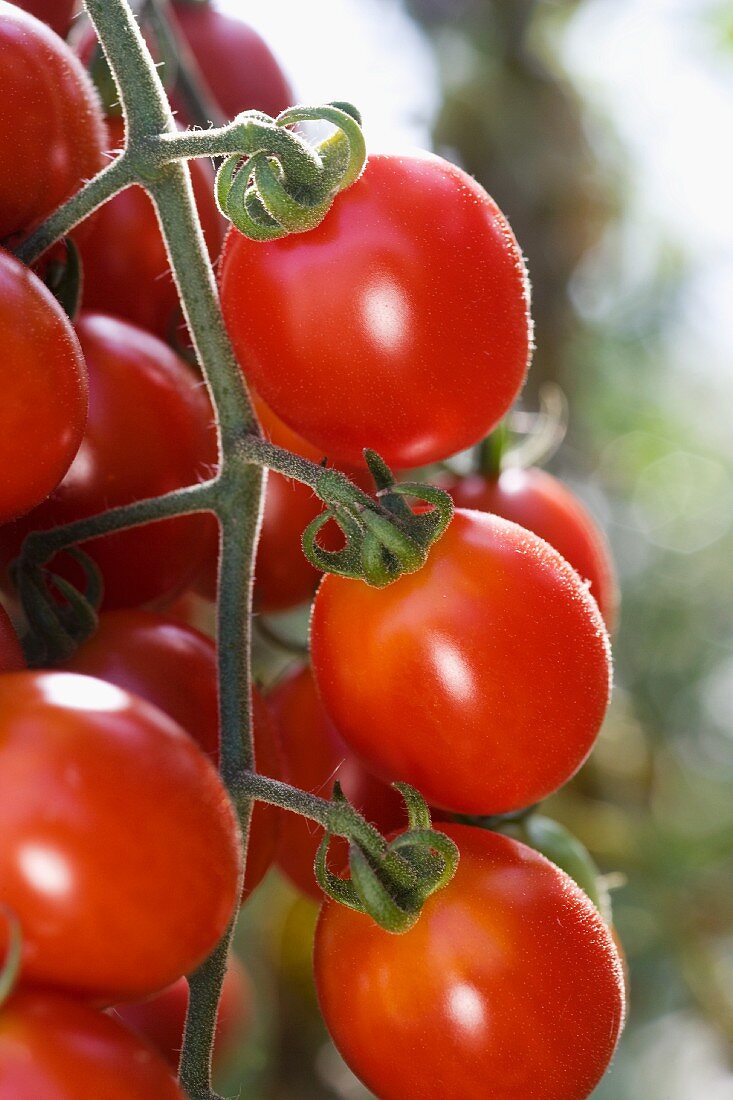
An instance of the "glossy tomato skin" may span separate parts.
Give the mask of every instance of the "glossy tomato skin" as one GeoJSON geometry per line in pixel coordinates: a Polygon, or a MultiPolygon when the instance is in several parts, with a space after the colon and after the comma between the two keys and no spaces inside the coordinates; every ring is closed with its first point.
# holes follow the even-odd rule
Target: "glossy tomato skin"
{"type": "MultiPolygon", "coordinates": [[[[279,681],[268,696],[268,703],[278,725],[286,780],[295,786],[329,799],[335,782],[339,781],[347,798],[363,815],[383,833],[389,833],[407,824],[403,799],[396,791],[369,773],[349,750],[326,715],[318,697],[310,668],[305,666],[296,669],[279,681]]],[[[324,832],[316,823],[292,813],[282,813],[278,864],[290,881],[304,893],[321,902],[323,895],[314,877],[313,863],[324,832]]],[[[330,851],[330,861],[337,870],[347,861],[347,845],[339,838],[334,838],[330,851]]]]}
{"type": "Polygon", "coordinates": [[[226,237],[219,274],[224,317],[246,377],[277,415],[337,464],[363,465],[363,447],[375,448],[392,467],[413,467],[437,461],[480,440],[511,406],[525,378],[531,341],[527,281],[520,251],[503,214],[475,180],[441,158],[429,154],[412,156],[371,156],[362,177],[340,196],[319,228],[265,244],[248,241],[234,228],[226,237]],[[259,304],[256,312],[246,307],[253,296],[259,304]]]}
{"type": "MultiPolygon", "coordinates": [[[[84,305],[87,310],[109,313],[127,320],[165,339],[171,339],[182,324],[177,292],[152,201],[142,188],[133,186],[116,196],[95,214],[94,231],[79,242],[84,266],[84,305]]],[[[189,161],[195,198],[208,250],[212,260],[216,259],[222,242],[223,224],[214,200],[214,179],[210,163],[200,158],[189,161]]],[[[121,118],[109,118],[110,149],[119,150],[124,145],[124,124],[121,118]]]]}
{"type": "Polygon", "coordinates": [[[230,120],[242,111],[258,109],[274,117],[294,103],[294,95],[289,83],[268,45],[254,29],[240,19],[217,10],[208,3],[177,2],[172,5],[178,25],[192,50],[207,84],[226,119],[230,120]]]}
{"type": "Polygon", "coordinates": [[[311,636],[312,662],[323,704],[344,739],[370,769],[386,780],[403,780],[417,787],[431,804],[456,812],[483,814],[506,812],[538,802],[568,780],[589,754],[609,702],[610,658],[607,634],[594,600],[571,567],[547,544],[519,526],[486,513],[458,510],[442,539],[431,550],[426,566],[383,589],[370,588],[361,582],[328,575],[320,585],[313,608],[311,636]]]}
{"type": "Polygon", "coordinates": [[[78,1100],[82,1096],[110,1100],[184,1100],[184,1095],[174,1080],[169,1066],[148,1044],[133,1035],[122,1024],[71,999],[53,993],[23,990],[15,993],[0,1009],[0,1100],[78,1100]]]}
{"type": "Polygon", "coordinates": [[[321,1010],[335,1042],[351,1069],[382,1100],[557,1100],[586,1100],[608,1066],[624,1020],[624,992],[621,965],[609,932],[591,902],[566,874],[535,852],[514,840],[469,826],[441,826],[459,845],[461,856],[456,876],[446,888],[429,898],[417,924],[404,935],[391,935],[366,916],[329,901],[322,908],[315,939],[315,975],[321,1010]]]}
{"type": "Polygon", "coordinates": [[[0,240],[28,232],[102,168],[106,136],[98,97],[81,63],[59,36],[42,22],[13,4],[0,0],[0,102],[4,103],[0,121],[0,240]]]}
{"type": "MultiPolygon", "coordinates": [[[[181,979],[148,1001],[122,1005],[111,1011],[112,1015],[120,1019],[126,1026],[149,1042],[175,1069],[178,1065],[189,996],[189,987],[186,978],[181,979]]],[[[214,1054],[215,1059],[223,1058],[235,1042],[245,1039],[252,1012],[252,990],[250,980],[244,967],[235,956],[231,956],[226,970],[218,1012],[214,1054]]]]}
{"type": "MultiPolygon", "coordinates": [[[[158,614],[140,610],[122,610],[101,614],[98,631],[63,665],[69,671],[95,677],[118,686],[150,702],[175,720],[197,743],[217,766],[219,755],[219,727],[216,647],[213,641],[192,627],[158,614]]],[[[274,860],[279,832],[279,817],[276,809],[264,802],[255,805],[250,830],[244,888],[244,897],[257,886],[274,860]]],[[[282,773],[277,734],[267,707],[257,691],[253,691],[255,753],[258,769],[277,779],[282,773]]]]}
{"type": "MultiPolygon", "coordinates": [[[[59,672],[18,672],[0,676],[0,895],[19,919],[23,932],[22,983],[57,989],[100,1005],[139,998],[160,990],[199,964],[220,940],[235,907],[240,863],[240,839],[234,812],[212,764],[179,725],[146,702],[100,680],[59,672]]],[[[6,931],[0,926],[0,956],[5,949],[6,931]]]]}
{"type": "Polygon", "coordinates": [[[18,671],[25,667],[24,655],[19,641],[12,624],[4,608],[0,605],[0,673],[8,671],[18,671]]]}
{"type": "Polygon", "coordinates": [[[81,443],[87,416],[88,400],[87,372],[79,341],[64,311],[35,274],[4,250],[0,249],[0,345],[5,380],[0,418],[0,525],[30,511],[54,490],[68,469],[81,443]]]}
{"type": "Polygon", "coordinates": [[[508,468],[497,478],[486,477],[480,474],[441,483],[451,494],[457,507],[494,513],[532,531],[553,546],[588,584],[609,629],[613,628],[618,601],[618,595],[610,549],[602,533],[591,516],[577,498],[557,478],[538,468],[518,469],[508,468]]]}
{"type": "MultiPolygon", "coordinates": [[[[45,529],[197,482],[209,475],[215,447],[211,410],[206,392],[194,371],[157,338],[132,325],[102,314],[82,314],[76,326],[89,372],[89,418],[81,447],[64,480],[44,503],[18,523],[0,530],[0,554],[6,563],[16,554],[28,530],[45,529]]],[[[105,609],[165,602],[174,598],[194,577],[206,552],[207,516],[184,516],[110,535],[84,544],[83,549],[97,562],[103,576],[105,609]]],[[[79,570],[59,559],[59,572],[78,582],[79,570]]]]}

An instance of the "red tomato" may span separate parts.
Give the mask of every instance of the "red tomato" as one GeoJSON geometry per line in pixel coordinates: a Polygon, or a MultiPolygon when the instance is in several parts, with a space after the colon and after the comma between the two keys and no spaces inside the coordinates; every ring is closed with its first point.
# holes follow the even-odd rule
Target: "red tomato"
{"type": "Polygon", "coordinates": [[[386,780],[404,780],[418,788],[431,804],[459,813],[501,813],[527,806],[549,795],[571,777],[589,754],[607,708],[610,676],[609,642],[597,606],[579,577],[552,547],[521,527],[493,515],[459,510],[441,540],[431,550],[426,566],[382,590],[329,574],[321,584],[313,608],[310,651],[323,704],[345,740],[369,768],[386,780]]]}
{"type": "Polygon", "coordinates": [[[0,115],[0,239],[28,232],[102,168],[106,137],[98,98],[91,82],[79,60],[59,37],[44,24],[13,4],[0,0],[0,99],[4,107],[0,115]]]}
{"type": "Polygon", "coordinates": [[[87,416],[88,397],[86,368],[79,342],[64,311],[36,275],[9,254],[0,249],[0,344],[5,382],[0,410],[0,524],[34,509],[59,484],[79,449],[87,416]]]}
{"type": "Polygon", "coordinates": [[[0,672],[15,671],[25,668],[24,656],[17,636],[5,609],[0,604],[0,672]]]}
{"type": "Polygon", "coordinates": [[[294,96],[288,81],[268,45],[254,29],[236,17],[217,10],[207,3],[192,3],[183,1],[172,4],[176,19],[184,36],[192,50],[207,84],[225,117],[231,120],[243,110],[257,109],[274,117],[294,103],[294,96]]]}
{"type": "MultiPolygon", "coordinates": [[[[339,781],[349,801],[385,834],[406,825],[404,802],[397,792],[371,775],[353,756],[326,715],[318,698],[310,667],[298,668],[280,681],[267,698],[278,725],[283,755],[285,777],[292,785],[329,799],[335,781],[339,781]]],[[[285,811],[281,816],[278,864],[292,882],[305,893],[321,902],[323,895],[314,877],[313,863],[324,832],[315,822],[285,811]]],[[[347,851],[345,842],[333,840],[333,866],[338,864],[339,849],[342,863],[346,863],[347,851]]]]}
{"type": "Polygon", "coordinates": [[[81,1096],[101,1100],[184,1100],[184,1095],[172,1077],[170,1068],[155,1051],[118,1022],[75,1001],[54,993],[23,990],[15,993],[0,1009],[0,1100],[78,1100],[81,1096]]]}
{"type": "MultiPolygon", "coordinates": [[[[171,338],[181,321],[178,296],[152,201],[140,187],[134,186],[116,196],[96,213],[93,232],[79,242],[84,268],[84,304],[86,309],[108,313],[124,318],[166,339],[171,338]]],[[[208,250],[213,261],[217,256],[222,242],[223,224],[214,200],[214,180],[210,162],[195,158],[190,163],[194,193],[208,250]]],[[[122,118],[110,118],[108,122],[110,133],[110,149],[120,149],[124,142],[124,124],[122,118]]]]}
{"type": "Polygon", "coordinates": [[[361,465],[363,447],[375,448],[392,467],[412,467],[437,461],[482,439],[513,403],[525,377],[531,340],[527,283],[521,252],[502,213],[476,181],[438,156],[372,156],[360,180],[340,196],[319,228],[269,243],[251,242],[233,228],[227,236],[220,266],[220,285],[225,321],[247,378],[277,415],[337,464],[361,465]]]}
{"type": "MultiPolygon", "coordinates": [[[[22,980],[27,984],[49,986],[101,1004],[136,999],[158,991],[198,965],[220,940],[235,907],[240,856],[240,839],[233,810],[214,767],[186,733],[160,710],[107,682],[62,672],[17,672],[0,676],[0,897],[19,918],[23,934],[22,980]]],[[[0,925],[0,957],[6,949],[4,928],[0,925]]]]}
{"type": "Polygon", "coordinates": [[[391,935],[369,918],[330,901],[322,908],[315,939],[315,975],[322,1012],[335,1043],[351,1068],[381,1100],[485,1100],[586,1100],[608,1066],[625,1017],[622,967],[609,932],[592,903],[564,872],[524,845],[502,836],[468,826],[441,826],[460,846],[461,857],[456,876],[447,887],[430,897],[417,924],[404,935],[391,935]]]}
{"type": "MultiPolygon", "coordinates": [[[[215,451],[211,410],[203,384],[191,368],[153,335],[109,316],[86,314],[76,324],[89,372],[90,401],[89,420],[80,450],[61,484],[43,504],[18,523],[0,530],[0,555],[6,562],[17,554],[22,539],[29,530],[45,529],[197,482],[209,474],[215,451]]],[[[101,568],[105,585],[104,608],[134,606],[172,599],[197,573],[207,547],[207,516],[188,516],[167,520],[94,540],[83,547],[101,568]]],[[[62,563],[58,570],[78,581],[78,567],[62,563]]]]}
{"type": "Polygon", "coordinates": [[[508,468],[497,478],[488,478],[478,474],[441,483],[451,494],[458,507],[494,513],[534,532],[556,549],[589,585],[609,629],[613,626],[618,598],[610,550],[602,533],[584,507],[560,481],[539,468],[517,469],[508,468]]]}
{"type": "MultiPolygon", "coordinates": [[[[181,979],[148,1001],[118,1006],[111,1014],[121,1019],[124,1024],[152,1044],[174,1068],[178,1066],[189,996],[189,987],[186,978],[181,979]]],[[[235,1042],[241,1041],[245,1037],[251,1020],[252,1006],[252,990],[247,972],[235,956],[231,955],[225,976],[219,1005],[214,1053],[215,1059],[224,1057],[235,1042]]]]}
{"type": "MultiPolygon", "coordinates": [[[[213,641],[189,626],[146,611],[119,611],[102,614],[96,634],[80,648],[64,667],[70,671],[96,677],[114,684],[152,703],[167,714],[189,733],[214,763],[218,763],[219,727],[216,647],[213,641]]],[[[275,857],[279,827],[277,810],[265,802],[255,806],[250,832],[244,894],[249,893],[258,885],[275,857]]],[[[259,769],[269,776],[279,777],[282,771],[276,733],[268,710],[257,691],[253,695],[255,751],[259,769]]]]}

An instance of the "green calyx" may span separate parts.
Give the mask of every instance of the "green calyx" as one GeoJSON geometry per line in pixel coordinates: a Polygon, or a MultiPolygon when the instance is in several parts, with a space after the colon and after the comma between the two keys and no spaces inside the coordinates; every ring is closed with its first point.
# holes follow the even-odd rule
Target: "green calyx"
{"type": "Polygon", "coordinates": [[[350,104],[338,103],[317,107],[294,107],[282,113],[275,119],[257,111],[243,112],[231,125],[241,133],[241,148],[247,152],[233,154],[224,160],[217,173],[216,198],[221,211],[248,239],[268,241],[315,228],[327,214],[337,194],[356,181],[366,161],[366,149],[358,111],[350,104]],[[335,132],[312,149],[301,136],[287,127],[303,121],[324,121],[336,127],[335,132]]]}
{"type": "MultiPolygon", "coordinates": [[[[414,926],[428,897],[445,886],[455,874],[459,858],[457,846],[448,836],[432,828],[429,807],[418,791],[406,784],[396,783],[396,787],[404,797],[408,812],[408,829],[388,842],[371,828],[354,830],[349,847],[349,879],[333,874],[328,865],[328,852],[333,833],[327,833],[317,852],[314,869],[317,881],[327,896],[349,908],[369,915],[386,931],[396,934],[404,933],[414,926]]],[[[333,800],[350,811],[337,784],[334,790],[333,800]]]]}
{"type": "Polygon", "coordinates": [[[28,629],[23,639],[25,654],[29,667],[45,667],[59,662],[72,655],[82,643],[94,634],[98,624],[98,612],[103,593],[101,574],[92,559],[78,548],[72,547],[64,552],[82,568],[84,576],[84,589],[80,591],[64,578],[40,566],[25,554],[11,566],[13,580],[22,603],[28,629]]]}
{"type": "Polygon", "coordinates": [[[303,535],[303,549],[306,557],[320,571],[364,580],[373,587],[383,587],[392,583],[404,574],[418,571],[426,561],[431,546],[445,531],[453,515],[453,503],[448,493],[434,486],[416,483],[397,484],[388,466],[375,451],[365,450],[365,458],[375,483],[376,501],[349,484],[335,471],[324,469],[314,488],[327,507],[326,511],[310,523],[303,535]],[[318,542],[318,533],[331,518],[339,524],[345,539],[345,547],[336,551],[325,550],[318,542]],[[429,509],[416,513],[408,505],[406,497],[411,497],[430,505],[429,509]]]}

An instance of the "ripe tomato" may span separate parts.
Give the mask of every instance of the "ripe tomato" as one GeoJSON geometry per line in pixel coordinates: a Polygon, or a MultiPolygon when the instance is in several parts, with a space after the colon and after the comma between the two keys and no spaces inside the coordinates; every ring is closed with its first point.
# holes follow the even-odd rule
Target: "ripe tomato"
{"type": "Polygon", "coordinates": [[[602,533],[584,507],[562,483],[550,474],[538,468],[510,469],[503,470],[498,478],[488,478],[478,474],[441,483],[451,494],[458,507],[494,513],[532,531],[553,546],[588,584],[609,629],[613,626],[617,604],[617,592],[610,550],[602,533]]]}
{"type": "MultiPolygon", "coordinates": [[[[182,324],[177,292],[152,201],[142,188],[134,186],[116,196],[95,214],[94,231],[79,242],[84,268],[84,304],[86,309],[114,314],[155,333],[163,339],[171,339],[178,324],[182,324]]],[[[213,261],[217,256],[222,242],[223,224],[214,200],[214,180],[210,163],[200,159],[190,161],[194,193],[208,250],[213,261]]],[[[122,118],[109,118],[110,149],[120,149],[124,143],[124,124],[122,118]]]]}
{"type": "Polygon", "coordinates": [[[79,449],[87,416],[88,397],[86,368],[79,342],[64,311],[36,275],[4,250],[0,249],[0,344],[5,379],[0,417],[0,524],[32,510],[59,484],[79,449]]]}
{"type": "MultiPolygon", "coordinates": [[[[118,1006],[109,1013],[120,1019],[126,1026],[149,1042],[174,1068],[178,1066],[189,996],[189,984],[183,977],[150,1000],[118,1006]]],[[[244,966],[235,956],[231,955],[225,976],[218,1010],[214,1054],[215,1059],[222,1059],[235,1042],[241,1042],[245,1037],[252,1017],[252,990],[250,980],[244,966]]]]}
{"type": "MultiPolygon", "coordinates": [[[[397,792],[371,775],[353,756],[326,715],[318,698],[310,668],[305,666],[295,670],[277,683],[267,699],[280,731],[285,776],[288,782],[312,793],[329,798],[335,781],[340,782],[346,796],[366,818],[385,834],[407,824],[404,802],[397,792]]],[[[314,876],[313,863],[324,832],[316,823],[286,811],[281,816],[278,865],[298,888],[320,902],[323,896],[314,876]]],[[[337,845],[341,852],[342,863],[346,863],[347,851],[345,842],[334,840],[334,867],[338,862],[337,845]]]]}
{"type": "Polygon", "coordinates": [[[97,95],[79,60],[61,39],[43,23],[14,5],[0,0],[0,101],[3,105],[0,121],[0,240],[27,232],[39,223],[103,166],[103,152],[106,142],[104,125],[97,95]]]}
{"type": "MultiPolygon", "coordinates": [[[[106,682],[63,672],[16,672],[0,676],[0,898],[17,914],[23,933],[22,980],[27,984],[49,986],[101,1004],[137,999],[161,989],[197,966],[221,938],[235,906],[240,858],[240,839],[233,810],[212,763],[177,724],[155,707],[106,682]]],[[[0,925],[0,956],[5,950],[6,931],[0,925]]]]}
{"type": "MultiPolygon", "coordinates": [[[[226,119],[232,119],[243,110],[257,109],[274,117],[294,103],[294,96],[288,81],[268,45],[254,29],[236,17],[217,10],[208,3],[179,0],[173,4],[176,19],[193,52],[206,82],[226,119]]],[[[176,102],[181,118],[186,114],[176,102]]]]}
{"type": "Polygon", "coordinates": [[[624,1018],[624,993],[621,965],[609,932],[591,902],[563,871],[529,848],[506,837],[468,826],[441,826],[459,845],[461,857],[456,876],[447,887],[430,897],[417,924],[404,935],[391,935],[369,918],[330,901],[322,908],[315,939],[315,974],[321,1009],[334,1041],[350,1067],[381,1100],[480,1100],[585,1100],[603,1075],[615,1048],[624,1018]]]}
{"type": "MultiPolygon", "coordinates": [[[[167,714],[189,733],[214,763],[218,765],[219,727],[216,648],[214,642],[190,626],[146,611],[131,610],[106,613],[101,616],[98,630],[64,666],[67,670],[95,677],[114,684],[152,703],[167,714]]],[[[258,885],[275,858],[279,828],[279,816],[276,808],[265,803],[256,803],[250,831],[244,890],[245,896],[258,885]]],[[[276,731],[267,708],[257,691],[253,695],[255,751],[258,768],[266,775],[277,778],[282,772],[276,731]]]]}
{"type": "Polygon", "coordinates": [[[505,413],[520,390],[527,368],[530,340],[527,281],[520,250],[503,215],[478,183],[458,168],[434,155],[371,157],[361,178],[340,197],[319,228],[269,243],[251,242],[232,228],[226,238],[219,272],[224,319],[247,378],[277,415],[336,463],[363,464],[362,448],[373,447],[392,467],[412,467],[437,461],[480,440],[505,413]]]}
{"type": "Polygon", "coordinates": [[[15,4],[31,14],[52,28],[60,37],[65,38],[68,33],[76,6],[76,0],[12,0],[15,4]]]}
{"type": "Polygon", "coordinates": [[[54,993],[23,990],[15,993],[0,1009],[0,1100],[78,1100],[82,1096],[108,1100],[184,1100],[184,1095],[172,1077],[170,1068],[154,1050],[120,1023],[73,1000],[54,993]]]}
{"type": "Polygon", "coordinates": [[[500,813],[527,806],[547,796],[570,778],[586,758],[598,733],[608,703],[610,670],[608,638],[595,602],[578,576],[553,548],[531,533],[499,517],[472,511],[458,511],[442,539],[432,548],[426,566],[383,589],[370,588],[362,582],[330,575],[323,580],[312,609],[311,650],[318,687],[327,712],[348,744],[372,771],[388,780],[404,780],[418,788],[430,803],[458,813],[500,813]]]}
{"type": "MultiPolygon", "coordinates": [[[[48,528],[196,482],[209,474],[215,449],[211,411],[205,389],[193,370],[156,337],[127,323],[104,315],[83,314],[76,325],[89,371],[89,419],[80,450],[65,477],[50,497],[20,522],[0,530],[0,555],[6,562],[16,555],[23,537],[30,530],[48,528]]],[[[172,599],[196,575],[206,550],[208,516],[188,516],[171,519],[96,539],[82,547],[100,566],[105,584],[104,608],[135,606],[172,599]]],[[[58,569],[73,580],[79,580],[78,567],[59,561],[58,569]]]]}
{"type": "Polygon", "coordinates": [[[15,671],[25,668],[25,662],[22,650],[17,636],[5,609],[0,604],[0,672],[15,671]]]}

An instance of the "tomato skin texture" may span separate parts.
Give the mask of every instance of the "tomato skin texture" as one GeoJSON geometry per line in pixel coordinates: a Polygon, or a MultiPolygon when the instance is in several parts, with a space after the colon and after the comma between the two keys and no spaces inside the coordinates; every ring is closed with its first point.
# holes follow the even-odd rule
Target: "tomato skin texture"
{"type": "MultiPolygon", "coordinates": [[[[76,326],[88,367],[90,400],[88,425],[80,449],[65,478],[51,496],[23,520],[0,531],[0,555],[6,563],[16,555],[24,534],[100,513],[108,508],[159,495],[200,480],[209,475],[215,446],[210,405],[200,380],[188,365],[153,335],[107,315],[82,314],[76,326]]],[[[105,609],[171,601],[197,574],[206,550],[208,516],[184,516],[103,537],[82,545],[102,571],[105,587],[103,605],[105,609]]],[[[53,567],[73,581],[80,582],[79,567],[60,558],[53,567]]]]}
{"type": "Polygon", "coordinates": [[[0,0],[0,101],[4,104],[0,122],[0,240],[27,232],[39,223],[103,166],[103,151],[106,141],[103,119],[96,91],[78,59],[60,37],[39,20],[16,6],[0,0]]]}
{"type": "MultiPolygon", "coordinates": [[[[101,614],[98,630],[63,666],[66,670],[99,678],[145,699],[173,718],[198,744],[217,766],[219,755],[219,725],[216,646],[212,640],[191,627],[158,614],[139,610],[123,610],[101,614]]],[[[275,859],[280,823],[276,808],[265,803],[257,803],[252,816],[243,897],[253,892],[275,859]]],[[[253,691],[255,757],[259,770],[274,778],[281,777],[282,769],[277,734],[267,707],[257,691],[253,691]]]]}
{"type": "MultiPolygon", "coordinates": [[[[399,793],[371,775],[351,753],[326,715],[318,697],[310,668],[304,666],[296,669],[278,682],[268,696],[267,701],[279,728],[286,780],[297,787],[326,798],[330,797],[334,782],[340,782],[345,795],[360,812],[384,834],[407,825],[404,803],[399,793]]],[[[304,893],[318,901],[323,901],[323,894],[314,877],[313,863],[324,832],[317,824],[298,815],[286,812],[282,814],[278,864],[290,881],[304,893]]],[[[338,837],[331,842],[329,861],[335,869],[346,864],[348,853],[347,844],[338,837]]]]}
{"type": "MultiPolygon", "coordinates": [[[[146,702],[100,680],[58,672],[18,672],[0,676],[0,895],[19,919],[23,932],[22,983],[51,987],[97,1004],[115,1003],[155,993],[197,966],[217,944],[236,904],[241,842],[233,809],[211,762],[177,724],[146,702]]],[[[6,931],[0,926],[0,957],[5,949],[6,931]]]]}
{"type": "Polygon", "coordinates": [[[371,156],[361,178],[339,197],[319,228],[265,244],[248,241],[235,229],[229,230],[221,257],[219,277],[225,321],[247,379],[277,415],[336,463],[363,466],[363,447],[373,447],[392,467],[413,467],[437,461],[480,440],[506,412],[521,388],[527,369],[531,341],[527,283],[521,253],[509,227],[495,203],[471,177],[437,156],[371,156]],[[245,304],[254,299],[259,303],[256,312],[245,304]]]}
{"type": "Polygon", "coordinates": [[[79,341],[64,311],[36,275],[7,252],[0,248],[0,343],[5,381],[0,419],[0,523],[5,523],[31,510],[56,488],[71,464],[82,440],[88,409],[87,371],[79,341]]]}
{"type": "Polygon", "coordinates": [[[370,588],[361,582],[330,575],[324,578],[314,601],[311,628],[311,653],[319,691],[326,710],[346,742],[371,771],[388,781],[403,780],[418,788],[432,805],[456,812],[484,814],[512,811],[539,801],[567,781],[585,760],[598,733],[610,695],[610,656],[607,634],[594,600],[573,570],[548,544],[511,522],[484,513],[458,510],[442,539],[431,550],[426,566],[383,589],[370,588]]]}
{"type": "Polygon", "coordinates": [[[391,935],[366,916],[327,901],[321,912],[315,938],[315,975],[320,1004],[328,1029],[349,1066],[381,1100],[524,1100],[585,1100],[603,1075],[614,1050],[624,1018],[624,988],[620,962],[609,932],[591,902],[565,874],[533,850],[506,837],[469,826],[440,825],[458,844],[462,855],[454,880],[428,900],[416,926],[403,935],[391,935]]]}
{"type": "MultiPolygon", "coordinates": [[[[122,1005],[111,1011],[111,1015],[121,1020],[123,1024],[151,1044],[174,1069],[178,1066],[189,995],[188,981],[183,977],[153,998],[143,1002],[122,1005]]],[[[218,1013],[213,1059],[222,1058],[233,1043],[245,1037],[252,1015],[252,990],[250,980],[243,966],[235,956],[231,956],[226,970],[218,1013]]]]}
{"type": "Polygon", "coordinates": [[[185,1100],[166,1063],[149,1045],[130,1033],[122,1024],[71,999],[52,993],[23,990],[15,993],[0,1009],[0,1100],[77,1100],[83,1096],[109,1100],[185,1100]]]}
{"type": "Polygon", "coordinates": [[[19,671],[25,667],[25,660],[20,643],[5,609],[0,604],[0,673],[8,671],[19,671]]]}
{"type": "Polygon", "coordinates": [[[489,478],[478,474],[441,483],[451,494],[457,507],[494,513],[532,531],[551,545],[562,555],[583,579],[590,582],[590,590],[609,629],[615,624],[618,595],[610,549],[600,529],[581,503],[557,478],[539,468],[517,469],[511,468],[504,470],[498,478],[489,478]]]}
{"type": "MultiPolygon", "coordinates": [[[[84,268],[84,305],[87,310],[113,314],[156,334],[162,339],[171,339],[178,325],[182,325],[177,292],[152,201],[142,188],[134,185],[114,197],[95,214],[94,231],[79,242],[84,268]]],[[[214,201],[214,179],[210,164],[201,158],[189,161],[195,198],[208,250],[212,260],[216,259],[222,243],[223,223],[214,201]]],[[[121,118],[109,118],[108,123],[110,134],[109,149],[120,149],[124,143],[124,124],[121,118]]]]}

